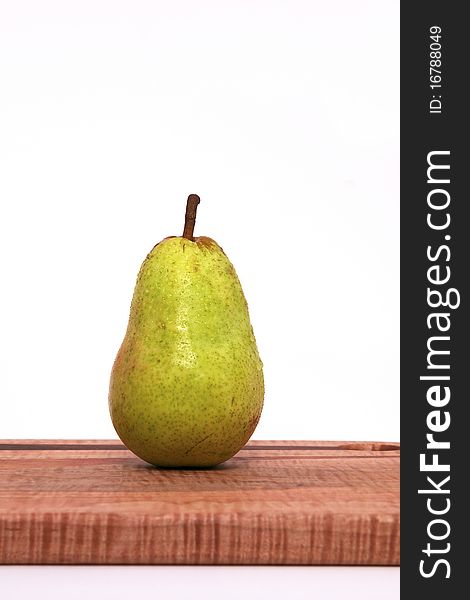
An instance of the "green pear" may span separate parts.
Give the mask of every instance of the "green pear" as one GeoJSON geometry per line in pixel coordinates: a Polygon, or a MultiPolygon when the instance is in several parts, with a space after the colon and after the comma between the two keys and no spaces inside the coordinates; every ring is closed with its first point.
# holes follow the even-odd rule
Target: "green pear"
{"type": "Polygon", "coordinates": [[[139,272],[132,301],[127,331],[114,363],[110,380],[109,405],[113,425],[124,444],[139,457],[151,464],[167,467],[205,467],[222,463],[238,452],[250,438],[259,420],[263,404],[264,392],[263,372],[244,295],[234,268],[222,249],[213,239],[206,237],[192,238],[199,196],[191,194],[188,199],[183,237],[167,237],[156,245],[146,257],[139,272]]]}

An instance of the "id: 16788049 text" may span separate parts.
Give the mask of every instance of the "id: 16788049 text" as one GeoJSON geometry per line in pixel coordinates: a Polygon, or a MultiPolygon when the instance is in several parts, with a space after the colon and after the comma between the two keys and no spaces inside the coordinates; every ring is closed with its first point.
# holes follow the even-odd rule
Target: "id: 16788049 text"
{"type": "Polygon", "coordinates": [[[440,41],[442,36],[441,33],[441,27],[437,26],[431,26],[429,30],[430,35],[429,54],[429,84],[432,91],[432,97],[429,104],[429,112],[432,114],[441,114],[442,110],[442,94],[440,93],[442,88],[442,51],[441,53],[442,46],[440,41]]]}

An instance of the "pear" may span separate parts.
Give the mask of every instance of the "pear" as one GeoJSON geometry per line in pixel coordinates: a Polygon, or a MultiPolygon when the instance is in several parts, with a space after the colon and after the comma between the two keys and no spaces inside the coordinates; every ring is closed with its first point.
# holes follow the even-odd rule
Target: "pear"
{"type": "Polygon", "coordinates": [[[124,444],[139,457],[151,464],[164,467],[204,467],[216,465],[229,459],[243,447],[251,436],[259,420],[263,404],[264,392],[263,370],[250,321],[247,304],[235,269],[220,246],[210,237],[192,237],[200,198],[192,193],[188,198],[183,236],[165,238],[153,248],[144,261],[139,272],[131,305],[129,321],[126,334],[115,360],[110,380],[109,405],[113,425],[124,444]]]}

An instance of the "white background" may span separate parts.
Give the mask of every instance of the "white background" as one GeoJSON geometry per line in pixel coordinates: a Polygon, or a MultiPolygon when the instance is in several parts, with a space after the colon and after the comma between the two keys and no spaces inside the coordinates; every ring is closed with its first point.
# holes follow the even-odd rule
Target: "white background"
{"type": "Polygon", "coordinates": [[[398,0],[212,1],[83,0],[78,2],[20,0],[0,3],[0,258],[1,264],[0,437],[115,438],[108,415],[107,396],[110,369],[125,330],[136,274],[147,252],[165,235],[181,235],[186,196],[194,192],[202,197],[195,233],[212,236],[221,244],[236,267],[247,298],[260,351],[265,366],[266,396],[264,413],[254,438],[398,440],[398,351],[399,171],[398,0]]]}
{"type": "Polygon", "coordinates": [[[399,569],[387,567],[207,567],[167,567],[109,567],[62,567],[0,566],[0,581],[4,598],[10,600],[109,600],[127,600],[140,597],[141,590],[146,590],[148,598],[152,600],[258,600],[315,600],[396,600],[399,596],[399,569]]]}

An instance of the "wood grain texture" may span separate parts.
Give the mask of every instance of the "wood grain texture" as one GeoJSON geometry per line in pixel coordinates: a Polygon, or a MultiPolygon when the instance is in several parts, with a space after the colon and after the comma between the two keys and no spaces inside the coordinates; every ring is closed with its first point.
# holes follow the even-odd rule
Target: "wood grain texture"
{"type": "Polygon", "coordinates": [[[139,460],[117,440],[5,440],[0,442],[0,564],[161,564],[374,565],[399,565],[399,445],[390,443],[287,441],[252,441],[232,459],[216,468],[183,470],[157,469],[139,460]]]}

